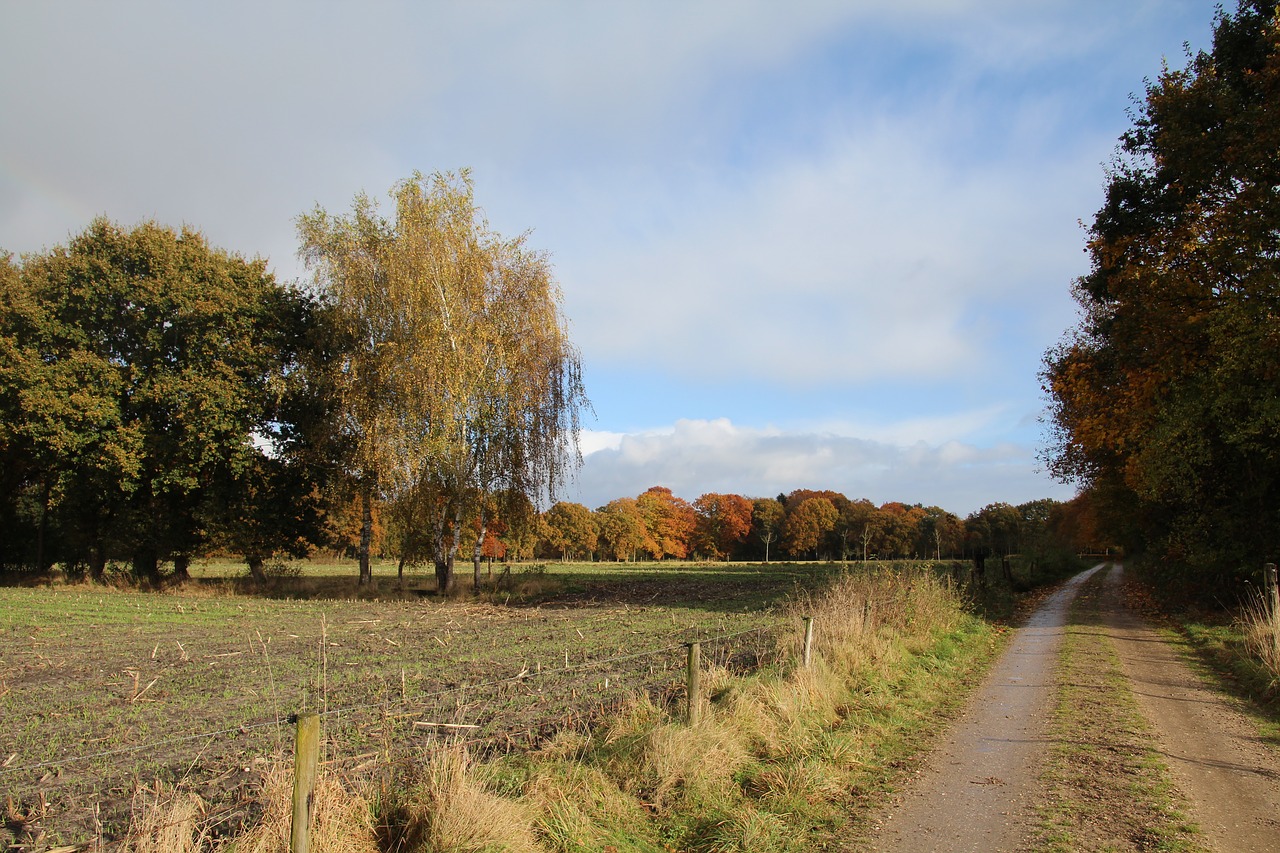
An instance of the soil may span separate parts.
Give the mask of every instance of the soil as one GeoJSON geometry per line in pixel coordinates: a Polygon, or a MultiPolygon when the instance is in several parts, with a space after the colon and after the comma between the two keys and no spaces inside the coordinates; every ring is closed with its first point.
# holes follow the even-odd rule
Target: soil
{"type": "Polygon", "coordinates": [[[1185,830],[1178,812],[1181,808],[1201,833],[1188,841],[1182,835],[1174,848],[1247,851],[1280,849],[1274,806],[1280,799],[1280,758],[1264,744],[1251,720],[1232,701],[1208,686],[1152,627],[1122,603],[1123,568],[1104,564],[1075,577],[1035,611],[979,689],[964,715],[913,777],[905,794],[883,809],[872,838],[859,849],[916,853],[924,851],[1011,851],[1055,848],[1045,809],[1064,805],[1063,762],[1087,766],[1087,772],[1066,783],[1066,807],[1074,811],[1065,848],[1059,836],[1056,849],[1138,850],[1170,848],[1159,841],[1185,830]],[[1087,679],[1056,664],[1072,600],[1095,572],[1101,581],[1088,611],[1125,697],[1131,696],[1140,720],[1126,722],[1123,714],[1085,712],[1075,716],[1076,728],[1066,735],[1053,726],[1053,710],[1068,677],[1077,691],[1087,679]],[[1135,795],[1136,791],[1164,790],[1156,799],[1135,795]],[[1160,775],[1158,786],[1143,776],[1160,775]]]}
{"type": "Polygon", "coordinates": [[[189,791],[199,795],[218,835],[229,835],[255,819],[262,775],[291,750],[291,711],[325,710],[326,768],[355,776],[369,764],[408,764],[440,741],[465,739],[476,754],[532,747],[558,731],[585,729],[632,693],[644,691],[664,703],[682,695],[684,641],[699,639],[706,660],[732,670],[750,669],[772,645],[770,629],[781,617],[758,607],[796,586],[791,572],[745,573],[724,580],[717,596],[702,573],[692,571],[661,586],[648,580],[584,583],[580,590],[549,603],[507,606],[463,600],[280,600],[189,591],[162,595],[83,588],[0,589],[0,848],[32,853],[100,838],[113,846],[122,837],[135,805],[189,791]]]}

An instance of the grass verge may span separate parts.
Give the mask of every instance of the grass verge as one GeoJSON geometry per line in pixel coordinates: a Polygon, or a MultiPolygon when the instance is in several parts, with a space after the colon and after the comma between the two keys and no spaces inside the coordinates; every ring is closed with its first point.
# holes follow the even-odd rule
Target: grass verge
{"type": "Polygon", "coordinates": [[[1039,810],[1039,833],[1030,848],[1045,851],[1120,850],[1204,851],[1197,828],[1186,816],[1184,803],[1169,781],[1168,769],[1150,746],[1150,729],[1142,715],[1099,614],[1099,596],[1106,594],[1100,573],[1085,583],[1074,603],[1054,679],[1060,686],[1050,732],[1053,745],[1041,781],[1045,790],[1039,810]]]}
{"type": "Polygon", "coordinates": [[[1224,692],[1237,700],[1237,708],[1252,720],[1264,742],[1273,748],[1280,748],[1280,672],[1277,668],[1277,658],[1280,654],[1280,622],[1260,605],[1249,605],[1233,617],[1185,612],[1171,618],[1162,618],[1165,636],[1181,650],[1188,662],[1224,692]]]}

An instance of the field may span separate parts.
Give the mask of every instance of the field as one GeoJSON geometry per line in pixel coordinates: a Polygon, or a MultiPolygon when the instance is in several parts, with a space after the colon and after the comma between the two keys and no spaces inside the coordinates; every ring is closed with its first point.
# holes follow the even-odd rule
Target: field
{"type": "Polygon", "coordinates": [[[326,713],[326,766],[342,773],[391,764],[447,739],[468,741],[480,753],[527,748],[561,730],[583,727],[637,691],[674,704],[688,640],[728,636],[703,650],[714,665],[752,669],[784,620],[777,603],[826,579],[833,567],[737,565],[538,566],[495,579],[497,591],[445,601],[422,594],[434,581],[412,574],[401,593],[390,565],[375,568],[381,598],[356,597],[353,565],[310,566],[274,579],[269,597],[244,594],[239,567],[215,563],[193,566],[195,582],[176,592],[145,593],[81,585],[0,588],[0,786],[10,803],[6,820],[11,838],[45,846],[122,836],[136,801],[179,784],[200,794],[214,816],[216,832],[232,833],[257,816],[254,798],[264,766],[291,749],[289,714],[312,709],[326,713]]]}

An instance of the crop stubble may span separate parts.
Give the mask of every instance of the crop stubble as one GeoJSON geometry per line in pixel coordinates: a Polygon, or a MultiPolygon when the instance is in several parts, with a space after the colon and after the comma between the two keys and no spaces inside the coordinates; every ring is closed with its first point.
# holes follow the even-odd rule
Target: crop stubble
{"type": "MultiPolygon", "coordinates": [[[[414,758],[444,739],[467,739],[490,751],[530,745],[564,727],[585,726],[625,697],[641,690],[674,700],[685,640],[757,629],[768,630],[778,619],[759,605],[793,586],[796,579],[781,569],[777,574],[727,576],[712,585],[705,573],[690,573],[683,583],[666,574],[577,584],[571,593],[543,605],[505,606],[479,602],[393,601],[296,601],[185,594],[142,594],[83,587],[0,590],[0,765],[0,786],[14,804],[7,822],[12,836],[81,841],[101,831],[109,837],[126,827],[131,802],[138,793],[179,784],[201,795],[230,831],[253,817],[252,793],[271,757],[289,750],[292,734],[287,715],[302,710],[327,711],[325,759],[342,773],[414,758]]],[[[749,667],[765,638],[754,631],[705,650],[713,662],[749,667]]]]}

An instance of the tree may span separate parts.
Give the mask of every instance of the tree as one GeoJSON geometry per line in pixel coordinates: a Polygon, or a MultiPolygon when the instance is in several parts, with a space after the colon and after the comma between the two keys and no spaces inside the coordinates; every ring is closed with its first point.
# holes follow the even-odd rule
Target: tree
{"type": "Polygon", "coordinates": [[[649,537],[646,530],[644,518],[636,498],[619,498],[600,508],[595,512],[599,534],[599,546],[603,553],[610,555],[617,561],[634,561],[636,553],[646,546],[649,537]]]}
{"type": "Polygon", "coordinates": [[[1280,524],[1280,412],[1274,394],[1280,375],[1280,198],[1274,190],[1280,183],[1280,29],[1271,0],[1241,0],[1235,14],[1217,13],[1212,50],[1194,55],[1183,70],[1165,70],[1148,88],[1109,175],[1105,202],[1088,233],[1091,270],[1074,288],[1084,316],[1078,328],[1045,357],[1044,383],[1052,398],[1054,444],[1047,456],[1053,473],[1096,494],[1095,506],[1128,550],[1192,569],[1208,583],[1243,565],[1255,566],[1277,553],[1280,524]]]}
{"type": "Polygon", "coordinates": [[[637,505],[645,524],[647,533],[646,546],[654,559],[661,560],[667,557],[682,559],[688,557],[697,521],[697,516],[692,506],[682,499],[675,496],[668,487],[653,486],[637,498],[637,505]]]}
{"type": "Polygon", "coordinates": [[[879,524],[877,549],[882,557],[904,557],[913,555],[913,547],[919,525],[924,516],[923,510],[917,506],[908,506],[898,502],[887,502],[878,509],[879,524]]]}
{"type": "Polygon", "coordinates": [[[1006,556],[1014,553],[1018,550],[1022,527],[1022,515],[1017,508],[1001,501],[986,506],[967,517],[965,521],[966,536],[970,547],[976,551],[980,549],[984,554],[1006,556]]]}
{"type": "MultiPolygon", "coordinates": [[[[305,502],[312,486],[293,464],[296,430],[283,400],[289,395],[312,305],[303,294],[276,283],[261,260],[250,261],[211,247],[199,232],[144,223],[129,231],[99,218],[67,246],[26,258],[18,268],[5,261],[6,301],[0,321],[0,400],[7,425],[0,437],[6,459],[21,460],[21,494],[35,510],[36,565],[43,569],[53,558],[45,533],[59,532],[61,559],[99,576],[108,558],[127,557],[140,577],[156,582],[161,562],[172,560],[178,575],[228,527],[255,517],[246,502],[286,488],[302,490],[297,500],[305,502]]],[[[303,515],[276,518],[252,531],[254,551],[288,547],[311,523],[303,515]]]]}
{"type": "MultiPolygon", "coordinates": [[[[831,500],[826,497],[812,497],[804,501],[789,512],[784,529],[783,541],[789,552],[797,556],[811,551],[817,559],[819,548],[827,534],[834,530],[839,514],[831,500]]],[[[788,504],[793,501],[789,497],[788,504]]]]}
{"type": "Polygon", "coordinates": [[[537,543],[537,531],[540,514],[528,496],[522,493],[514,492],[508,495],[502,496],[494,503],[503,508],[500,516],[489,525],[500,544],[501,556],[519,559],[532,557],[537,543]]]}
{"type": "Polygon", "coordinates": [[[753,513],[753,503],[740,495],[708,493],[695,500],[693,506],[697,514],[697,524],[694,533],[696,548],[707,556],[714,559],[727,559],[741,544],[751,529],[753,513]]]}
{"type": "Polygon", "coordinates": [[[1114,550],[1113,544],[1103,538],[1099,531],[1099,523],[1092,493],[1086,493],[1077,496],[1070,501],[1055,504],[1050,511],[1048,523],[1052,539],[1062,547],[1077,553],[1084,552],[1100,553],[1114,550]]]}
{"type": "Polygon", "coordinates": [[[879,533],[881,527],[878,510],[867,498],[847,502],[841,510],[837,523],[836,530],[841,539],[843,552],[846,542],[853,541],[860,544],[863,562],[868,561],[871,543],[879,533]]]}
{"type": "Polygon", "coordinates": [[[573,559],[580,554],[591,555],[598,547],[598,530],[591,511],[581,504],[568,502],[557,502],[544,515],[549,544],[564,560],[573,559]]]}
{"type": "Polygon", "coordinates": [[[772,542],[777,541],[786,517],[786,511],[781,501],[771,498],[763,498],[753,501],[752,516],[752,529],[755,537],[764,544],[764,562],[769,562],[769,547],[772,542]]]}
{"type": "MultiPolygon", "coordinates": [[[[567,337],[548,258],[527,248],[525,236],[507,240],[488,229],[475,204],[470,176],[466,172],[412,177],[394,186],[395,219],[384,219],[368,196],[357,195],[350,217],[332,217],[320,208],[298,220],[303,254],[316,273],[316,283],[332,304],[337,338],[343,342],[341,422],[354,448],[349,467],[367,508],[380,496],[391,502],[412,496],[416,525],[428,532],[424,538],[442,592],[450,589],[464,522],[473,519],[483,542],[490,497],[551,497],[580,458],[577,448],[580,410],[586,405],[578,354],[567,337]]],[[[369,580],[367,535],[361,534],[361,579],[369,580]]],[[[475,581],[479,585],[479,552],[474,560],[475,581]]]]}
{"type": "Polygon", "coordinates": [[[944,551],[953,554],[962,547],[964,531],[963,522],[954,514],[935,506],[924,508],[917,530],[916,547],[919,553],[932,553],[937,560],[941,560],[944,551]]]}

